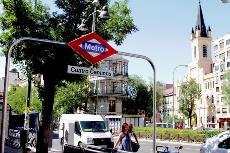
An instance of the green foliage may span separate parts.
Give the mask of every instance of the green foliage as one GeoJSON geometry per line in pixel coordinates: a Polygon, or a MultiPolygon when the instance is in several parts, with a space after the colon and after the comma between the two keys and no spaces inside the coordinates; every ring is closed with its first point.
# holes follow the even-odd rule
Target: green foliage
{"type": "MultiPolygon", "coordinates": [[[[224,131],[222,130],[215,130],[211,131],[203,130],[199,130],[181,129],[163,128],[156,128],[156,134],[158,139],[167,140],[181,141],[194,142],[203,142],[204,140],[220,133],[224,131]]],[[[153,128],[151,127],[135,127],[135,131],[137,135],[138,136],[142,138],[152,138],[153,130],[153,128]]]]}
{"type": "MultiPolygon", "coordinates": [[[[122,103],[123,105],[123,113],[130,114],[143,114],[144,112],[145,116],[147,116],[151,117],[152,115],[153,102],[152,98],[153,94],[153,87],[152,83],[148,84],[146,84],[146,82],[138,76],[136,75],[132,75],[134,76],[129,76],[128,89],[128,99],[122,103]]],[[[156,99],[157,111],[160,111],[163,101],[163,87],[162,83],[158,82],[156,84],[156,99]]]]}
{"type": "Polygon", "coordinates": [[[180,94],[178,100],[180,104],[179,107],[179,111],[186,117],[190,119],[190,124],[191,126],[192,116],[194,114],[195,104],[195,100],[199,99],[201,96],[201,91],[199,87],[199,86],[194,79],[191,79],[191,80],[183,82],[182,83],[180,87],[180,94]]]}
{"type": "Polygon", "coordinates": [[[89,92],[88,88],[89,82],[85,81],[81,82],[75,82],[71,83],[69,82],[65,82],[64,86],[57,89],[55,97],[54,110],[55,117],[60,117],[61,114],[68,113],[73,113],[77,111],[77,109],[86,111],[84,107],[86,104],[88,93],[89,92]]]}
{"type": "MultiPolygon", "coordinates": [[[[8,100],[13,112],[17,114],[21,114],[24,113],[26,105],[27,93],[27,87],[25,86],[12,86],[9,92],[8,99],[8,100]]],[[[31,94],[30,102],[30,106],[29,110],[32,112],[40,112],[41,110],[41,101],[39,99],[38,92],[36,88],[34,87],[32,87],[31,94]]]]}
{"type": "MultiPolygon", "coordinates": [[[[41,1],[33,0],[35,1],[27,0],[3,0],[0,2],[3,6],[3,9],[0,15],[0,28],[1,32],[0,37],[0,44],[3,49],[4,55],[14,40],[23,37],[31,37],[43,39],[48,39],[58,41],[69,42],[87,33],[82,32],[77,28],[80,24],[82,18],[86,18],[91,15],[94,9],[90,0],[81,1],[71,0],[56,0],[55,3],[61,11],[50,14],[49,9],[42,4],[41,1]]],[[[83,67],[88,67],[92,65],[76,54],[66,45],[60,45],[52,43],[48,43],[32,41],[24,41],[14,48],[12,55],[13,63],[19,65],[22,72],[26,74],[29,79],[34,74],[43,74],[44,84],[34,80],[35,84],[38,88],[40,98],[42,102],[42,124],[43,128],[39,128],[44,131],[51,128],[53,108],[54,99],[54,95],[57,87],[63,85],[63,80],[72,81],[80,81],[87,78],[79,75],[73,75],[67,74],[67,65],[78,65],[80,61],[83,67]]],[[[109,9],[111,12],[111,19],[105,22],[97,18],[96,27],[97,32],[103,39],[108,40],[115,41],[116,44],[121,44],[127,35],[137,30],[130,15],[130,11],[127,5],[127,1],[123,1],[119,3],[123,7],[115,7],[118,3],[114,3],[109,9]]],[[[37,152],[48,152],[48,145],[44,145],[43,136],[42,133],[38,138],[37,152]]],[[[101,0],[98,9],[102,9],[102,5],[107,5],[107,0],[101,0]]],[[[86,23],[91,27],[92,20],[91,19],[86,23]]]]}
{"type": "Polygon", "coordinates": [[[229,107],[230,105],[230,72],[226,72],[224,76],[225,80],[225,82],[223,86],[223,95],[224,93],[226,100],[225,98],[225,102],[229,107]]]}

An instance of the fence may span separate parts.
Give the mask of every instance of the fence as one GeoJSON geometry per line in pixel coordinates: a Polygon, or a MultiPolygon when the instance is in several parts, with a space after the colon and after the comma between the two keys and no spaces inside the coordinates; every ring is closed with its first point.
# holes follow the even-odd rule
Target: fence
{"type": "Polygon", "coordinates": [[[64,153],[132,153],[130,152],[124,151],[115,149],[105,148],[98,146],[90,145],[74,146],[69,145],[65,145],[64,148],[64,153]]]}

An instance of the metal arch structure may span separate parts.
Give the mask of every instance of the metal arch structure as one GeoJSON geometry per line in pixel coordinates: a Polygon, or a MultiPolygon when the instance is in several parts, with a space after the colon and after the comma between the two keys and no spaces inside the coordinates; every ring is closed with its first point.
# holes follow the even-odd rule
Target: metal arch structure
{"type": "Polygon", "coordinates": [[[119,52],[119,50],[117,54],[121,55],[126,56],[142,59],[146,60],[147,61],[148,61],[152,68],[153,72],[153,118],[152,116],[153,120],[153,126],[154,124],[153,129],[153,153],[157,152],[156,151],[156,125],[155,127],[156,119],[156,71],[155,66],[151,59],[145,56],[136,54],[129,53],[123,52],[119,52]]]}
{"type": "Polygon", "coordinates": [[[1,144],[0,153],[4,153],[5,137],[5,129],[4,131],[6,124],[6,120],[7,102],[8,89],[9,79],[9,72],[10,60],[13,49],[13,48],[21,42],[24,41],[33,41],[47,43],[55,44],[60,45],[66,45],[66,43],[62,42],[54,41],[45,39],[41,39],[28,37],[22,37],[22,38],[15,40],[11,46],[10,47],[7,53],[6,59],[5,70],[4,88],[3,97],[3,105],[2,114],[1,127],[1,131],[0,140],[1,144]]]}
{"type": "MultiPolygon", "coordinates": [[[[5,132],[4,128],[6,125],[6,120],[7,102],[8,89],[9,79],[9,74],[10,58],[14,47],[20,43],[22,41],[33,41],[47,43],[55,44],[60,45],[66,45],[68,44],[64,42],[52,41],[54,40],[41,39],[29,37],[22,37],[22,38],[15,40],[8,50],[6,58],[5,71],[4,87],[3,100],[2,118],[1,123],[1,131],[0,140],[1,144],[0,153],[4,153],[5,136],[5,132]]],[[[156,129],[155,125],[156,119],[156,73],[155,66],[151,60],[151,59],[145,56],[141,55],[123,52],[118,52],[117,54],[136,58],[143,59],[149,62],[153,70],[153,125],[154,123],[153,130],[153,153],[157,152],[156,151],[156,129]]]]}

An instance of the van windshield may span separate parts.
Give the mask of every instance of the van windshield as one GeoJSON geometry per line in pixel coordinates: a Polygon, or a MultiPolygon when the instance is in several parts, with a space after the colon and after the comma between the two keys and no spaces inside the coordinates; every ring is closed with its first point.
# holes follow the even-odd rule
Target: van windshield
{"type": "Polygon", "coordinates": [[[80,121],[82,131],[87,132],[107,132],[108,130],[107,126],[104,121],[80,121]]]}

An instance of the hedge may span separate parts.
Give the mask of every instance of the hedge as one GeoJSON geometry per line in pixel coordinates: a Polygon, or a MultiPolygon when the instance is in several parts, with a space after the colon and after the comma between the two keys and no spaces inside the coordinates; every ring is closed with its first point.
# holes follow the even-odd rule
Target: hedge
{"type": "MultiPolygon", "coordinates": [[[[213,136],[223,132],[223,130],[215,130],[211,131],[203,130],[199,130],[181,129],[163,128],[156,128],[156,135],[157,139],[174,141],[178,141],[195,142],[200,143],[204,141],[206,139],[213,136]]],[[[135,127],[135,129],[136,133],[139,138],[152,138],[153,128],[154,127],[135,127]]]]}

